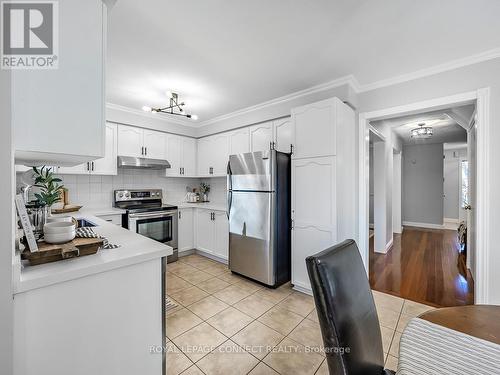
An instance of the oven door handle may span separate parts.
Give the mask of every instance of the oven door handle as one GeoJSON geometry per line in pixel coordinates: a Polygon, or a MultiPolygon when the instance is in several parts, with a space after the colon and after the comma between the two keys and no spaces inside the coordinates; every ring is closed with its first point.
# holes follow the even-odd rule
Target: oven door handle
{"type": "Polygon", "coordinates": [[[138,218],[157,218],[174,216],[177,214],[174,212],[170,212],[168,213],[159,213],[139,214],[129,214],[129,218],[133,218],[131,219],[138,218]]]}

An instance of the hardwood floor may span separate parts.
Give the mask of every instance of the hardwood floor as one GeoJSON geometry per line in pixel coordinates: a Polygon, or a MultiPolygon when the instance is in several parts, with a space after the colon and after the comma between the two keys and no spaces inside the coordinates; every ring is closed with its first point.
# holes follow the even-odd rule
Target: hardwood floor
{"type": "Polygon", "coordinates": [[[370,238],[370,282],[372,289],[418,302],[432,305],[437,307],[471,305],[474,300],[473,281],[469,273],[466,278],[460,274],[458,268],[458,246],[456,231],[424,229],[411,227],[405,227],[402,235],[395,234],[393,247],[386,254],[374,253],[373,248],[373,238],[370,238]]]}

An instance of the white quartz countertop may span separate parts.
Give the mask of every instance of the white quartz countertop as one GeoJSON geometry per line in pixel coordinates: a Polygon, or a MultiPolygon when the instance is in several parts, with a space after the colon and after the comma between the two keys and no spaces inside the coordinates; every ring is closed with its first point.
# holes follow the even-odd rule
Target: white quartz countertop
{"type": "Polygon", "coordinates": [[[82,212],[72,215],[77,218],[83,218],[97,225],[93,228],[95,232],[108,239],[111,244],[122,245],[116,249],[100,250],[96,254],[35,266],[21,266],[18,279],[14,281],[14,294],[25,292],[34,289],[119,268],[171,255],[173,251],[171,247],[125,229],[101,219],[96,216],[82,212]]]}
{"type": "Polygon", "coordinates": [[[177,202],[169,202],[167,203],[175,205],[181,208],[198,208],[217,211],[226,211],[226,205],[222,203],[214,203],[210,202],[204,203],[199,203],[177,202]]]}

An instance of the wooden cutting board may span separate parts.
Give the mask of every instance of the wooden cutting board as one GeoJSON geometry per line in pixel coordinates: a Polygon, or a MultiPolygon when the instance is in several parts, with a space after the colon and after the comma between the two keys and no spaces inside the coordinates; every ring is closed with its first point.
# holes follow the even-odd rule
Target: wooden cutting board
{"type": "Polygon", "coordinates": [[[21,253],[21,259],[28,260],[30,265],[36,265],[48,263],[66,259],[78,257],[95,254],[103,244],[103,238],[76,238],[68,243],[60,244],[49,244],[43,241],[38,243],[38,251],[33,253],[26,249],[21,253]]]}

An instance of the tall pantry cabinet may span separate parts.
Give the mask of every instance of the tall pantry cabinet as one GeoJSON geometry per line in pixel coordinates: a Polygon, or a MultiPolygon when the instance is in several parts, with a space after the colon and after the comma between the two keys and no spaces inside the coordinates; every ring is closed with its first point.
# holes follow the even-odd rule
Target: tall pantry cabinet
{"type": "Polygon", "coordinates": [[[292,217],[293,221],[292,238],[292,283],[296,289],[307,292],[311,291],[305,260],[307,256],[314,254],[348,238],[355,238],[356,231],[355,210],[356,206],[355,187],[355,119],[353,110],[337,98],[332,98],[292,109],[291,120],[294,134],[292,162],[292,217]]]}

